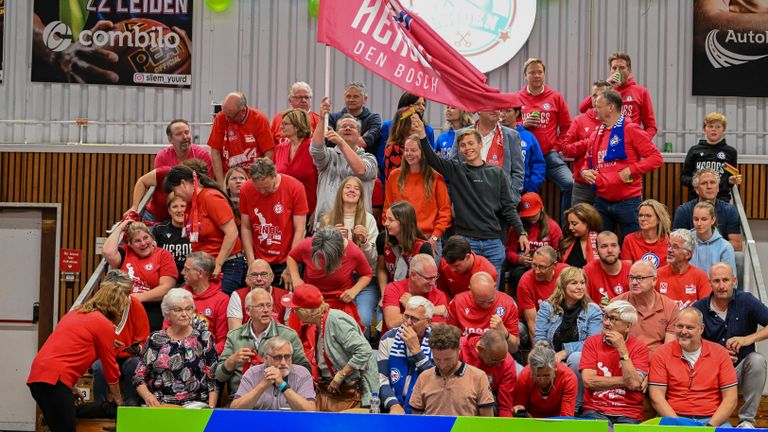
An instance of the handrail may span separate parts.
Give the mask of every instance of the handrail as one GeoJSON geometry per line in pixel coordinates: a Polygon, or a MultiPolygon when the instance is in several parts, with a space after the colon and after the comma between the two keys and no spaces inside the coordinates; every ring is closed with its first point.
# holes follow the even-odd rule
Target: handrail
{"type": "MultiPolygon", "coordinates": [[[[73,304],[70,310],[72,310],[83,303],[92,293],[94,289],[108,269],[108,265],[105,259],[102,257],[94,272],[90,277],[73,304]]],[[[137,213],[142,214],[151,197],[156,187],[152,186],[146,192],[139,204],[137,213]]],[[[112,227],[113,230],[120,222],[118,220],[112,227]]]]}
{"type": "Polygon", "coordinates": [[[750,274],[746,267],[748,261],[752,270],[752,276],[754,276],[754,284],[756,293],[759,300],[764,303],[768,300],[768,295],[766,295],[766,290],[762,272],[758,257],[756,243],[752,235],[742,201],[740,195],[738,187],[732,187],[733,200],[739,215],[740,223],[744,234],[746,247],[744,248],[745,252],[745,268],[743,274],[744,281],[741,283],[745,290],[751,285],[748,285],[750,274]]]}

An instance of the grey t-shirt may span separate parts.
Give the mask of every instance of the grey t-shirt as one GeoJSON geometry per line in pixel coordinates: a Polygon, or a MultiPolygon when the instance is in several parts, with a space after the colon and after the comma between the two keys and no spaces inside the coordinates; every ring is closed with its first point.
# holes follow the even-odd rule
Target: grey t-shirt
{"type": "MultiPolygon", "coordinates": [[[[305,399],[314,401],[316,397],[311,374],[303,367],[295,365],[291,365],[290,373],[285,379],[288,384],[294,391],[305,399]]],[[[291,409],[284,395],[275,388],[267,388],[257,400],[255,406],[251,409],[260,410],[289,410],[291,409]]],[[[237,399],[243,396],[256,387],[263,379],[266,366],[265,364],[250,367],[243,376],[234,398],[237,399]]]]}

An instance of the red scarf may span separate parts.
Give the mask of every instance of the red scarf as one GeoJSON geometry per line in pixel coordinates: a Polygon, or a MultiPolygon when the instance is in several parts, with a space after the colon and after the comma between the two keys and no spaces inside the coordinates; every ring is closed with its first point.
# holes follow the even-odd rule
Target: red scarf
{"type": "MultiPolygon", "coordinates": [[[[497,124],[494,130],[494,135],[485,162],[490,165],[502,168],[504,159],[504,143],[503,134],[501,130],[501,126],[497,124]]],[[[475,123],[475,128],[478,128],[479,121],[475,123]]]]}
{"type": "Polygon", "coordinates": [[[192,201],[190,210],[187,214],[185,221],[184,227],[182,230],[182,237],[188,237],[191,244],[199,241],[199,235],[202,230],[202,226],[200,221],[198,205],[198,196],[199,180],[196,172],[193,171],[193,180],[194,184],[192,201]]]}
{"type": "MultiPolygon", "coordinates": [[[[584,259],[588,263],[594,260],[599,260],[598,250],[596,241],[598,233],[591,230],[588,235],[590,240],[587,243],[586,253],[584,259]]],[[[580,239],[577,238],[568,248],[564,253],[562,261],[565,262],[570,254],[572,249],[576,244],[580,244],[580,239]]]]}

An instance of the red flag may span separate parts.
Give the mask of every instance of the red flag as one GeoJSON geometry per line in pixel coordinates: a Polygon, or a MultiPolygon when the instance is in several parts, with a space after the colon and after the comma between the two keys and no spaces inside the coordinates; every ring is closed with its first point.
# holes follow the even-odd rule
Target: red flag
{"type": "Polygon", "coordinates": [[[487,77],[479,71],[431,28],[416,14],[402,7],[398,0],[321,0],[319,8],[318,41],[334,47],[363,66],[404,90],[429,100],[460,108],[472,112],[493,110],[515,106],[516,96],[510,93],[502,93],[486,84],[487,77]]]}

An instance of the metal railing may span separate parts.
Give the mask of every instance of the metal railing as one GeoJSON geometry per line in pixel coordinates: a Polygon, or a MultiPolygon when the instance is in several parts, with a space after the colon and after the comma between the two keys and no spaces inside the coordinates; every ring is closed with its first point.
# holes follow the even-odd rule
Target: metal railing
{"type": "MultiPolygon", "coordinates": [[[[90,297],[104,275],[108,271],[109,266],[104,258],[102,258],[92,274],[74,302],[70,310],[71,310],[80,305],[90,297]]],[[[150,187],[140,201],[137,212],[142,214],[146,206],[154,193],[155,187],[150,187]]],[[[112,230],[116,228],[120,221],[118,221],[112,226],[112,230]]]]}
{"type": "Polygon", "coordinates": [[[732,190],[733,201],[739,215],[740,222],[744,236],[744,245],[743,249],[744,255],[744,265],[741,285],[743,289],[752,292],[760,301],[764,303],[768,302],[768,298],[757,251],[756,243],[751,231],[749,224],[740,195],[738,187],[733,187],[732,190]]]}

